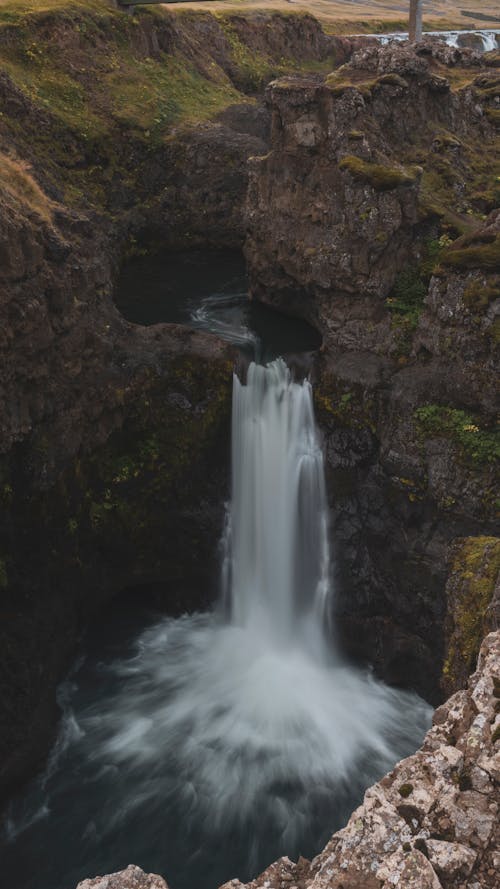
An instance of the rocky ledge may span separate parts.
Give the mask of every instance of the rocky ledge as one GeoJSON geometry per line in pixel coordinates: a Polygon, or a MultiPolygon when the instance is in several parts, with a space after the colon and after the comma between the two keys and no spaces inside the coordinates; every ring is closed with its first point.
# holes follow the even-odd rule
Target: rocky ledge
{"type": "MultiPolygon", "coordinates": [[[[500,838],[498,785],[500,774],[500,631],[494,631],[483,640],[475,674],[470,677],[467,688],[457,692],[435,711],[433,725],[416,754],[398,763],[394,770],[367,791],[362,804],[352,815],[346,827],[335,834],[321,853],[311,863],[301,858],[297,864],[283,857],[246,886],[234,878],[221,889],[371,889],[495,889],[500,865],[499,842],[500,838]]],[[[76,889],[167,889],[163,879],[131,865],[122,872],[81,882],[76,889]]]]}

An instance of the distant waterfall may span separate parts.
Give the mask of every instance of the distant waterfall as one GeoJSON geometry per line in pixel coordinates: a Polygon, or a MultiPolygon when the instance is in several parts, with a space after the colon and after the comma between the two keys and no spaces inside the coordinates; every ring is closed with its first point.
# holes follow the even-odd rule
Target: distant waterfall
{"type": "Polygon", "coordinates": [[[246,386],[234,377],[232,425],[232,497],[225,540],[223,583],[224,601],[228,603],[232,622],[272,637],[276,642],[288,641],[304,631],[304,623],[318,624],[317,615],[323,612],[329,585],[329,558],[326,498],[323,459],[314,420],[311,386],[308,381],[297,383],[292,381],[290,372],[282,358],[265,367],[252,363],[248,369],[246,386]]]}
{"type": "MultiPolygon", "coordinates": [[[[476,29],[472,31],[428,31],[423,33],[423,39],[430,37],[434,37],[439,39],[452,47],[461,47],[469,45],[468,38],[473,37],[477,44],[476,48],[480,52],[487,52],[498,49],[500,42],[500,29],[476,29]]],[[[402,42],[408,40],[408,32],[395,32],[384,34],[373,34],[365,35],[376,39],[383,45],[393,42],[402,42]]]]}

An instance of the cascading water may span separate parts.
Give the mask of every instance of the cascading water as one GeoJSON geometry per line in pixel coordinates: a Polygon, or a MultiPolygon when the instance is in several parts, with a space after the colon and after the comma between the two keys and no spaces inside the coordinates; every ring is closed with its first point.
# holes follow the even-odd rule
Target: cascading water
{"type": "Polygon", "coordinates": [[[66,688],[64,729],[48,772],[11,818],[11,871],[20,877],[31,850],[34,860],[55,837],[59,857],[68,856],[63,872],[36,869],[15,888],[68,889],[80,877],[121,868],[130,861],[165,874],[174,889],[214,887],[233,876],[249,879],[280,855],[315,854],[361,799],[364,789],[400,759],[415,749],[429,724],[430,708],[414,694],[388,688],[367,672],[344,665],[324,630],[329,578],[327,511],[322,454],[315,425],[310,384],[294,382],[284,361],[278,360],[265,367],[251,363],[245,384],[234,378],[232,449],[232,495],[224,541],[223,606],[211,614],[160,620],[141,634],[130,657],[95,666],[103,689],[99,702],[78,688],[78,674],[66,688]]]}
{"type": "Polygon", "coordinates": [[[231,622],[253,633],[268,637],[276,645],[296,642],[308,625],[319,632],[317,615],[321,613],[328,588],[328,569],[327,510],[322,453],[317,440],[310,383],[294,384],[283,360],[278,360],[266,367],[251,363],[246,386],[234,377],[232,425],[232,498],[225,541],[223,584],[224,601],[229,604],[231,622]]]}
{"type": "MultiPolygon", "coordinates": [[[[423,38],[436,38],[444,42],[449,46],[457,48],[464,47],[470,45],[472,40],[475,49],[480,52],[489,52],[498,49],[500,42],[500,29],[476,29],[472,31],[427,31],[423,33],[423,38]]],[[[403,42],[408,40],[408,32],[394,32],[383,34],[373,34],[363,35],[376,39],[383,45],[393,42],[403,42]]]]}

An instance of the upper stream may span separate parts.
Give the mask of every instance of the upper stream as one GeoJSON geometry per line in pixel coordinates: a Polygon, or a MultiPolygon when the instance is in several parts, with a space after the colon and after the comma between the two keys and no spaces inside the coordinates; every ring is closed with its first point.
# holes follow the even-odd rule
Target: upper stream
{"type": "MultiPolygon", "coordinates": [[[[249,879],[282,854],[312,856],[346,820],[367,787],[418,746],[430,722],[430,707],[414,693],[387,687],[366,670],[345,664],[333,641],[336,633],[327,621],[332,590],[323,455],[313,413],[312,390],[308,380],[294,380],[284,360],[276,359],[267,365],[251,362],[244,380],[234,377],[232,419],[232,491],[222,543],[220,600],[212,612],[173,618],[116,608],[113,620],[89,635],[85,649],[59,694],[63,715],[59,736],[46,769],[10,807],[1,867],[9,889],[74,889],[79,879],[124,868],[129,862],[164,875],[173,889],[212,889],[234,876],[249,879]]],[[[214,282],[205,281],[200,307],[214,293],[214,282]]],[[[275,351],[276,343],[264,343],[262,348],[275,351]]],[[[221,279],[216,291],[228,292],[221,279]]]]}
{"type": "MultiPolygon", "coordinates": [[[[470,31],[463,30],[443,31],[427,31],[423,32],[423,39],[430,37],[438,38],[449,46],[458,48],[463,47],[470,47],[480,52],[488,52],[496,50],[500,45],[500,29],[475,29],[470,31]]],[[[393,41],[400,42],[408,40],[408,32],[392,32],[392,33],[364,35],[376,38],[383,44],[385,44],[393,41]]]]}

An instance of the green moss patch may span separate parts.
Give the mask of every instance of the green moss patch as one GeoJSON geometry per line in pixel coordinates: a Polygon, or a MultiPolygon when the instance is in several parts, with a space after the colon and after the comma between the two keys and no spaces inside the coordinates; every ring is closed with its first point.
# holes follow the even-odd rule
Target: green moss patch
{"type": "Polygon", "coordinates": [[[451,598],[448,603],[448,614],[446,620],[448,642],[448,651],[443,670],[444,683],[450,691],[465,681],[467,675],[474,669],[483,637],[491,628],[488,624],[487,616],[500,569],[500,538],[482,536],[481,537],[466,538],[456,550],[451,567],[448,593],[451,598]]]}
{"type": "Polygon", "coordinates": [[[392,86],[399,87],[404,89],[408,89],[409,85],[407,80],[406,80],[401,76],[393,72],[381,75],[374,83],[374,86],[392,86]]]}
{"type": "Polygon", "coordinates": [[[340,161],[339,168],[347,171],[357,180],[367,184],[377,191],[391,190],[399,187],[412,186],[417,182],[420,172],[420,168],[405,168],[367,162],[357,156],[347,155],[340,161]]]}
{"type": "Polygon", "coordinates": [[[500,460],[500,432],[499,428],[491,429],[486,429],[480,425],[480,421],[472,415],[460,410],[436,404],[427,404],[417,408],[414,415],[421,435],[426,438],[446,438],[451,440],[458,448],[463,458],[472,465],[491,464],[500,460]]]}
{"type": "Polygon", "coordinates": [[[495,271],[500,271],[500,235],[489,232],[478,232],[458,239],[441,257],[442,266],[463,270],[478,268],[495,271]]]}
{"type": "Polygon", "coordinates": [[[376,426],[375,419],[376,407],[373,397],[360,386],[354,386],[347,390],[345,384],[334,376],[326,373],[317,383],[314,389],[314,396],[315,410],[320,420],[320,425],[328,425],[332,420],[345,427],[357,429],[368,428],[375,433],[376,426]]]}
{"type": "Polygon", "coordinates": [[[230,104],[242,101],[242,96],[229,81],[220,82],[207,79],[194,67],[181,58],[162,54],[158,59],[130,60],[108,76],[102,92],[110,96],[113,118],[128,127],[150,134],[160,134],[178,122],[201,122],[213,117],[230,104]]]}
{"type": "Polygon", "coordinates": [[[478,281],[474,281],[467,286],[463,295],[464,302],[471,313],[483,313],[493,301],[500,298],[500,276],[495,276],[488,280],[488,284],[478,281]]]}

